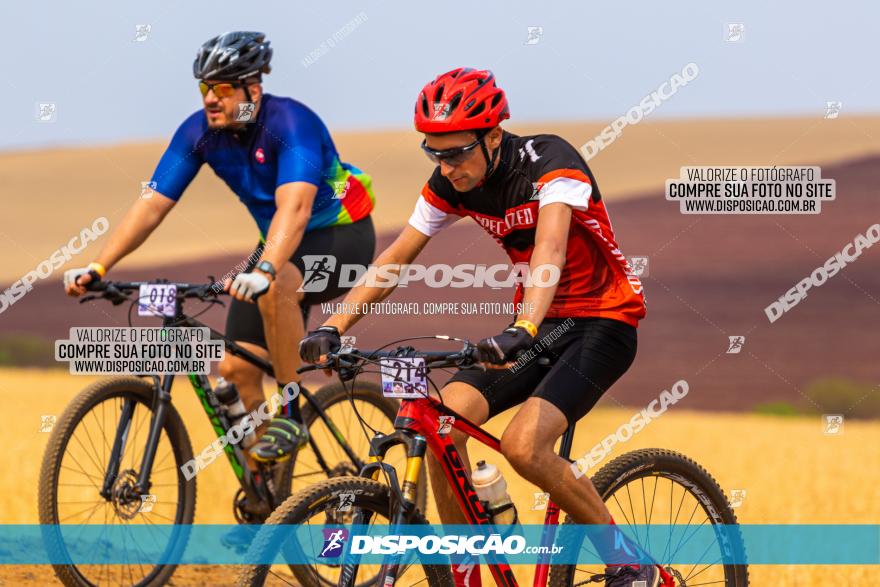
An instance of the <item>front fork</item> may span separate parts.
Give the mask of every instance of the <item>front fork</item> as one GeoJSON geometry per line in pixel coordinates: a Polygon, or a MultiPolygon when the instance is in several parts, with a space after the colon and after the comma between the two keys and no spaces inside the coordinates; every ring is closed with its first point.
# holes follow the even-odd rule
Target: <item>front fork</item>
{"type": "MultiPolygon", "coordinates": [[[[420,435],[411,435],[399,430],[389,435],[379,435],[372,440],[369,461],[361,470],[361,476],[370,478],[376,481],[383,477],[383,470],[387,476],[392,502],[392,514],[389,526],[389,532],[394,533],[397,528],[409,522],[417,503],[418,483],[427,447],[426,439],[420,435]],[[387,449],[397,444],[405,444],[407,448],[407,459],[402,488],[399,484],[395,469],[383,463],[387,449]]],[[[394,585],[400,568],[400,555],[393,555],[383,563],[378,578],[378,586],[394,585]]],[[[355,584],[359,562],[346,564],[342,569],[338,583],[339,587],[349,587],[355,584]]],[[[358,509],[353,517],[352,523],[355,527],[368,525],[372,514],[358,509]]]]}
{"type": "MultiPolygon", "coordinates": [[[[173,380],[173,375],[166,375],[161,379],[157,376],[153,376],[155,393],[153,399],[149,432],[139,474],[134,489],[136,495],[143,495],[149,493],[150,487],[150,472],[152,468],[171,398],[170,391],[173,380]]],[[[103,483],[100,492],[101,496],[108,500],[112,498],[113,486],[117,479],[120,471],[120,465],[126,446],[136,404],[136,400],[130,398],[125,400],[122,407],[112,448],[103,483]]]]}

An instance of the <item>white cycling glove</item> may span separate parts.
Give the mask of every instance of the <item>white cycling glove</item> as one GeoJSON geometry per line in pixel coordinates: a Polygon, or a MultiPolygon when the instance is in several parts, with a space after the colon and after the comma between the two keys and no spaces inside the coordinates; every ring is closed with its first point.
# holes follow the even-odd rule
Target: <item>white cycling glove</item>
{"type": "Polygon", "coordinates": [[[66,289],[75,283],[77,278],[81,276],[90,272],[90,270],[87,266],[82,268],[77,268],[68,270],[64,272],[63,276],[63,280],[64,288],[66,289]]]}
{"type": "Polygon", "coordinates": [[[263,273],[240,273],[235,278],[231,286],[230,291],[233,295],[238,294],[243,296],[246,301],[254,301],[268,290],[271,282],[263,273]]]}

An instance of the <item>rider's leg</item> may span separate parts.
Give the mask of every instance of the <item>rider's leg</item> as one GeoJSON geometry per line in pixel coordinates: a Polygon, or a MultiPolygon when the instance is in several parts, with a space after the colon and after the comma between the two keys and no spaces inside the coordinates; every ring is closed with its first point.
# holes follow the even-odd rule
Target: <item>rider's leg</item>
{"type": "MultiPolygon", "coordinates": [[[[235,384],[248,412],[255,410],[264,400],[263,381],[264,372],[260,368],[245,360],[227,353],[219,366],[219,374],[228,381],[235,384]]],[[[238,345],[258,356],[265,359],[269,359],[269,353],[265,348],[253,343],[242,341],[235,341],[238,345]]]]}
{"type": "MultiPolygon", "coordinates": [[[[623,323],[607,319],[574,319],[557,344],[550,343],[549,355],[556,358],[556,362],[515,416],[502,436],[501,443],[502,452],[518,474],[547,492],[552,500],[571,516],[575,523],[597,525],[587,536],[607,566],[606,572],[607,585],[621,586],[633,584],[633,577],[651,587],[659,583],[659,575],[654,565],[639,564],[644,553],[613,522],[610,513],[587,476],[577,476],[569,461],[557,455],[554,450],[555,443],[567,428],[585,416],[608,389],[623,375],[634,359],[637,345],[635,328],[623,323]]],[[[541,328],[556,328],[561,326],[550,321],[541,328]]]]}
{"type": "Polygon", "coordinates": [[[546,320],[540,331],[563,330],[563,335],[549,345],[548,354],[555,362],[517,413],[502,436],[502,451],[518,473],[550,494],[551,498],[579,524],[609,524],[612,518],[588,477],[576,478],[569,462],[555,454],[554,444],[567,428],[585,416],[595,405],[606,391],[624,374],[633,361],[636,351],[636,331],[634,327],[616,320],[588,318],[586,319],[546,320]]]}
{"type": "MultiPolygon", "coordinates": [[[[555,405],[539,397],[533,397],[527,400],[508,426],[501,438],[502,453],[518,474],[547,493],[552,500],[578,524],[588,524],[601,526],[588,535],[599,555],[613,572],[616,566],[629,566],[638,562],[639,549],[613,525],[612,516],[588,476],[576,477],[569,462],[557,454],[554,449],[556,442],[569,425],[568,419],[555,405]]],[[[651,568],[643,568],[639,571],[645,575],[647,585],[655,585],[659,576],[651,568]]]]}
{"type": "MultiPolygon", "coordinates": [[[[290,383],[299,384],[300,376],[295,372],[301,364],[297,347],[304,334],[304,323],[300,304],[303,294],[297,291],[302,283],[302,275],[298,268],[291,263],[286,263],[277,270],[277,276],[268,292],[257,301],[262,320],[265,337],[274,369],[279,391],[290,383]]],[[[308,442],[308,432],[304,425],[298,395],[280,408],[263,436],[251,449],[250,454],[259,461],[270,462],[286,460],[308,442]]]]}
{"type": "Polygon", "coordinates": [[[267,293],[258,299],[258,308],[262,317],[265,336],[275,373],[277,382],[287,383],[301,380],[296,372],[301,364],[297,345],[304,336],[304,326],[300,303],[304,293],[296,291],[302,283],[302,275],[297,267],[291,263],[284,263],[277,271],[277,277],[267,293]]]}
{"type": "MultiPolygon", "coordinates": [[[[263,384],[264,373],[260,368],[245,360],[227,353],[219,366],[219,374],[228,381],[235,384],[246,410],[250,413],[257,409],[265,399],[263,384]]],[[[258,356],[265,359],[269,359],[269,353],[265,348],[253,343],[241,341],[236,341],[238,345],[258,356]]],[[[253,471],[257,471],[257,464],[246,451],[248,467],[253,471]]],[[[255,430],[257,436],[261,435],[269,423],[263,421],[255,430]]]]}
{"type": "MultiPolygon", "coordinates": [[[[489,416],[489,405],[485,397],[474,387],[461,381],[452,381],[445,386],[442,391],[444,403],[453,410],[477,425],[485,423],[489,416]]],[[[445,524],[468,524],[467,520],[460,508],[452,489],[439,462],[429,453],[427,458],[432,490],[441,521],[445,524]]],[[[481,587],[481,582],[479,566],[467,557],[454,554],[451,558],[454,583],[456,587],[481,587]]],[[[466,444],[468,436],[453,429],[449,435],[455,444],[465,470],[470,475],[471,468],[466,444]]]]}
{"type": "MultiPolygon", "coordinates": [[[[489,411],[489,405],[485,398],[476,388],[463,382],[453,381],[446,385],[442,391],[443,401],[450,408],[477,425],[481,425],[488,419],[489,411]]],[[[447,480],[440,463],[429,452],[428,459],[428,469],[431,480],[431,486],[441,521],[445,524],[464,524],[468,523],[458,504],[454,493],[447,480]]],[[[470,474],[471,469],[466,444],[467,436],[457,430],[453,430],[450,435],[458,451],[465,469],[470,474]]]]}
{"type": "Polygon", "coordinates": [[[554,450],[555,443],[569,425],[567,418],[556,406],[541,398],[533,397],[527,400],[508,426],[501,438],[502,453],[518,474],[550,495],[551,499],[578,524],[608,524],[611,520],[610,513],[588,477],[576,478],[568,461],[560,457],[554,450]]]}

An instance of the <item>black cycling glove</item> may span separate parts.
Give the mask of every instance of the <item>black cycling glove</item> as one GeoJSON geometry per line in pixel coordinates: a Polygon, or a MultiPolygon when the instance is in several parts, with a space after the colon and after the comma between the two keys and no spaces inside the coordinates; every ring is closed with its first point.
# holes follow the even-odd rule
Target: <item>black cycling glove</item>
{"type": "Polygon", "coordinates": [[[516,360],[519,353],[528,349],[534,343],[534,337],[522,327],[516,326],[510,326],[499,335],[481,340],[477,345],[480,361],[496,364],[502,364],[516,360]]]}
{"type": "Polygon", "coordinates": [[[307,336],[302,339],[299,346],[299,351],[301,359],[308,363],[317,363],[322,355],[338,351],[341,346],[341,342],[340,335],[336,327],[330,326],[321,326],[317,330],[309,332],[307,336]]]}

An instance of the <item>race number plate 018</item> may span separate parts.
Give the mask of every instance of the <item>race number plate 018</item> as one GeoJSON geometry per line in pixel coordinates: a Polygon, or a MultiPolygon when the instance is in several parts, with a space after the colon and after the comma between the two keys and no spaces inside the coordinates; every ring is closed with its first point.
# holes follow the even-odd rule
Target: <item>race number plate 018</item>
{"type": "Polygon", "coordinates": [[[176,285],[153,283],[148,284],[141,284],[139,289],[138,308],[138,316],[167,317],[174,317],[176,308],[175,302],[176,298],[176,285]]]}
{"type": "Polygon", "coordinates": [[[427,378],[427,373],[424,358],[382,358],[380,365],[383,395],[387,397],[410,399],[424,398],[428,393],[427,378]]]}

